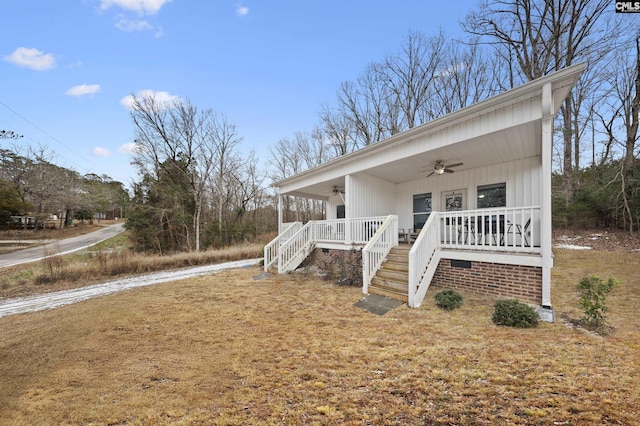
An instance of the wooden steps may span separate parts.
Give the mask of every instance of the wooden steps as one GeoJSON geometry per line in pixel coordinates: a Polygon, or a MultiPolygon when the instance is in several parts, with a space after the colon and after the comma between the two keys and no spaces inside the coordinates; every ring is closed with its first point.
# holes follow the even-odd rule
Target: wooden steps
{"type": "Polygon", "coordinates": [[[369,293],[381,295],[389,297],[406,302],[408,301],[408,257],[411,246],[399,246],[393,248],[383,263],[369,286],[369,293]]]}

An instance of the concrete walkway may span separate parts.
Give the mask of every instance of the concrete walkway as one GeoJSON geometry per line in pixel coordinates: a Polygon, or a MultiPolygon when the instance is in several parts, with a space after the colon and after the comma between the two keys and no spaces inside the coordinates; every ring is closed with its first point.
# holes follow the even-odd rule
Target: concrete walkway
{"type": "Polygon", "coordinates": [[[85,287],[45,294],[4,300],[0,302],[0,317],[23,313],[34,312],[58,307],[75,303],[92,298],[110,294],[129,289],[200,276],[209,275],[230,269],[250,267],[258,264],[261,259],[250,259],[219,264],[209,265],[164,272],[159,272],[137,277],[133,277],[85,287]]]}

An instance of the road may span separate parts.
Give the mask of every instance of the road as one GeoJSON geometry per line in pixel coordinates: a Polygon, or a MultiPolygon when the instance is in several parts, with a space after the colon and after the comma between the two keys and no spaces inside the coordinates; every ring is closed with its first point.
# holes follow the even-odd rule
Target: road
{"type": "Polygon", "coordinates": [[[47,256],[61,254],[65,254],[84,249],[91,246],[113,237],[124,231],[124,223],[121,223],[107,226],[99,230],[86,234],[71,238],[58,240],[34,247],[24,249],[2,254],[0,256],[0,268],[7,267],[40,260],[47,256]]]}

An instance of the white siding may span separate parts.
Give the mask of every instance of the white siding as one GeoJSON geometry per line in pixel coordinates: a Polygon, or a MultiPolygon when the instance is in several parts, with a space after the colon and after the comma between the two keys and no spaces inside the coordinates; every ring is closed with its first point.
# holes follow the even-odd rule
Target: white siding
{"type": "Polygon", "coordinates": [[[384,216],[397,213],[396,199],[397,185],[380,179],[364,173],[360,173],[355,175],[351,175],[348,198],[350,205],[351,218],[379,216],[384,216]]]}
{"type": "Polygon", "coordinates": [[[346,204],[342,200],[341,196],[336,194],[332,196],[327,200],[326,207],[326,219],[329,220],[337,219],[337,206],[346,204]]]}
{"type": "Polygon", "coordinates": [[[467,189],[467,197],[465,209],[476,209],[477,186],[506,182],[507,198],[507,207],[516,207],[540,205],[540,189],[539,191],[541,169],[540,158],[534,157],[510,162],[497,164],[490,166],[438,176],[434,175],[429,178],[423,177],[413,181],[397,185],[397,209],[393,214],[399,214],[399,228],[413,228],[413,194],[432,193],[432,207],[435,212],[444,210],[441,199],[441,192],[462,189],[467,189]]]}

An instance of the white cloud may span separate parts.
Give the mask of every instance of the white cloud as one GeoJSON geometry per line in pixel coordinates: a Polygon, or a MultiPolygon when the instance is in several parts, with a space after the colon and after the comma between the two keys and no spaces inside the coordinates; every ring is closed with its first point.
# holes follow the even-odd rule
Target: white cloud
{"type": "Polygon", "coordinates": [[[101,157],[107,157],[110,155],[110,151],[108,149],[101,147],[95,147],[92,152],[95,155],[101,157]]]}
{"type": "Polygon", "coordinates": [[[83,83],[82,85],[78,85],[71,88],[64,94],[78,97],[86,95],[92,95],[98,93],[100,90],[100,85],[96,84],[92,84],[88,85],[83,83]]]}
{"type": "Polygon", "coordinates": [[[153,30],[155,28],[149,22],[142,20],[131,20],[120,16],[117,20],[115,26],[120,30],[124,32],[147,31],[153,30]]]}
{"type": "Polygon", "coordinates": [[[108,9],[113,6],[136,12],[142,15],[146,14],[151,15],[158,13],[161,8],[166,4],[171,2],[173,0],[101,0],[101,9],[104,10],[108,9]]]}
{"type": "Polygon", "coordinates": [[[236,14],[239,16],[245,16],[249,14],[249,8],[240,4],[236,5],[236,14]]]}
{"type": "MultiPolygon", "coordinates": [[[[168,108],[175,102],[180,100],[180,98],[165,91],[157,91],[150,89],[146,89],[138,92],[135,96],[142,102],[148,99],[152,99],[158,105],[168,108]]],[[[124,106],[129,109],[133,109],[133,102],[134,98],[133,95],[128,95],[120,100],[120,103],[124,106]]]]}
{"type": "Polygon", "coordinates": [[[140,146],[134,142],[130,142],[130,143],[123,144],[123,145],[119,147],[118,152],[122,153],[123,154],[135,154],[140,151],[140,146]]]}
{"type": "Polygon", "coordinates": [[[40,71],[52,68],[55,64],[55,60],[53,54],[46,54],[38,49],[32,48],[19,47],[11,55],[4,56],[4,60],[10,63],[20,66],[40,71]]]}

